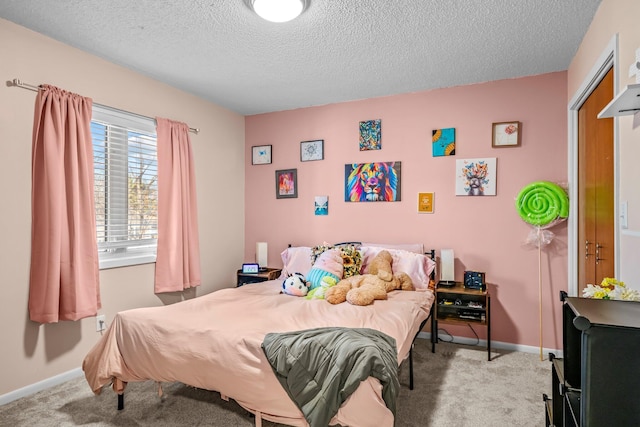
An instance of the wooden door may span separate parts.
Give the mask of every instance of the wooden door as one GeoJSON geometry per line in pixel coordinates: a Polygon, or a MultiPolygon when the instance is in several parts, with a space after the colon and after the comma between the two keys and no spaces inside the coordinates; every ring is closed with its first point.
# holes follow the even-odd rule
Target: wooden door
{"type": "Polygon", "coordinates": [[[578,296],[582,296],[582,290],[588,284],[599,284],[604,277],[615,277],[615,234],[613,118],[598,119],[597,114],[613,99],[613,68],[605,76],[578,111],[578,249],[578,296]]]}

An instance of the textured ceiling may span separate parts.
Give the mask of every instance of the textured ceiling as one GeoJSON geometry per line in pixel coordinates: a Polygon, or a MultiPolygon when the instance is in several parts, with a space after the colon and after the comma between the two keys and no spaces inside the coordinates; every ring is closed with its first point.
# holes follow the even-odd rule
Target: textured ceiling
{"type": "Polygon", "coordinates": [[[242,114],[247,115],[510,78],[566,70],[592,20],[601,0],[310,0],[307,8],[299,18],[284,24],[271,23],[258,18],[247,5],[247,0],[0,0],[0,17],[174,86],[242,114]]]}

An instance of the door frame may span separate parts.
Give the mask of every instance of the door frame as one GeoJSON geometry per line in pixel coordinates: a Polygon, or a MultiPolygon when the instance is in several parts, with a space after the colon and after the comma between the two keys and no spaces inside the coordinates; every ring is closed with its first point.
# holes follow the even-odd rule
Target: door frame
{"type": "MultiPolygon", "coordinates": [[[[580,86],[571,99],[568,105],[568,188],[569,196],[568,239],[568,295],[577,297],[578,287],[577,279],[578,259],[578,236],[577,203],[574,202],[578,195],[578,110],[595,89],[612,66],[614,70],[614,93],[619,93],[618,71],[619,67],[618,42],[617,32],[611,39],[580,86]]],[[[614,172],[614,237],[615,255],[614,266],[617,278],[619,275],[619,256],[620,244],[619,211],[619,143],[618,120],[614,120],[613,130],[614,172]]]]}

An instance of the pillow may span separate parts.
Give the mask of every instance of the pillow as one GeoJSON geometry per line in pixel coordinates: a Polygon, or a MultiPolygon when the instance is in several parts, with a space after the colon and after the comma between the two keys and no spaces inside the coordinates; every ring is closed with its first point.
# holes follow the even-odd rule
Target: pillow
{"type": "Polygon", "coordinates": [[[361,243],[361,246],[370,246],[388,249],[393,249],[404,250],[410,252],[421,254],[424,254],[424,247],[422,243],[408,244],[391,244],[369,243],[361,243]]]}
{"type": "Polygon", "coordinates": [[[300,273],[306,277],[313,265],[311,260],[312,248],[308,247],[289,247],[281,252],[281,256],[283,264],[283,268],[279,279],[283,279],[296,272],[300,273]]]}
{"type": "Polygon", "coordinates": [[[428,289],[430,279],[430,275],[434,270],[436,263],[426,255],[399,249],[392,249],[384,247],[366,246],[362,246],[363,263],[362,272],[367,274],[367,267],[371,260],[382,250],[386,250],[391,254],[393,259],[392,264],[392,270],[394,274],[401,272],[408,274],[411,278],[416,289],[428,289]]]}
{"type": "Polygon", "coordinates": [[[343,278],[347,278],[355,275],[360,274],[361,269],[362,265],[362,255],[360,249],[356,245],[352,244],[343,244],[336,247],[340,250],[340,254],[342,258],[344,267],[343,278]]]}
{"type": "Polygon", "coordinates": [[[320,254],[306,277],[309,284],[310,282],[309,291],[321,286],[322,279],[325,277],[332,277],[337,283],[343,276],[343,263],[342,258],[338,249],[329,249],[320,254]]]}

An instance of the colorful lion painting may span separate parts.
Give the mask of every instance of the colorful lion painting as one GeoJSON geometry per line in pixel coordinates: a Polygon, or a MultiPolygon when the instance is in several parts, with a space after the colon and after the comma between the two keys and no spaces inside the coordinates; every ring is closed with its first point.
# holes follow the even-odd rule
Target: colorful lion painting
{"type": "Polygon", "coordinates": [[[375,163],[349,164],[345,165],[345,201],[357,202],[390,201],[400,201],[400,178],[401,162],[377,162],[375,163]]]}

